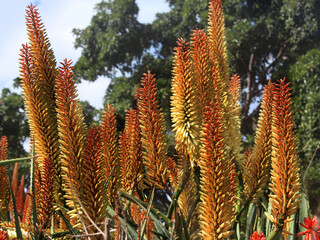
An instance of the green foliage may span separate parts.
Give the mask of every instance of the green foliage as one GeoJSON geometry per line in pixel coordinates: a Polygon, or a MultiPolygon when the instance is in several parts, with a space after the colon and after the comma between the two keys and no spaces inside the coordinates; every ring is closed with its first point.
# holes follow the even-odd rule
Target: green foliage
{"type": "MultiPolygon", "coordinates": [[[[113,104],[122,116],[126,110],[134,105],[132,101],[134,93],[133,89],[138,83],[143,72],[150,70],[159,78],[163,86],[168,86],[160,94],[160,100],[165,112],[169,112],[168,106],[170,91],[171,72],[172,50],[179,36],[189,40],[189,33],[196,28],[203,28],[207,20],[207,0],[168,0],[170,10],[165,13],[158,13],[155,20],[150,24],[139,23],[137,19],[138,8],[133,0],[110,1],[104,1],[97,5],[97,12],[88,27],[82,30],[73,30],[76,37],[76,47],[82,48],[83,52],[81,57],[76,66],[75,70],[79,77],[89,80],[94,80],[101,75],[111,76],[111,82],[105,97],[106,102],[113,104]],[[125,32],[122,26],[127,26],[125,32]],[[116,57],[112,54],[117,51],[116,57]],[[124,106],[123,102],[130,105],[124,106]]],[[[278,79],[288,74],[289,67],[294,64],[299,56],[312,48],[318,34],[320,0],[296,1],[262,1],[254,0],[243,2],[236,0],[225,0],[224,7],[230,65],[232,72],[241,75],[244,90],[242,94],[242,133],[249,138],[253,131],[252,124],[257,120],[258,108],[256,102],[261,98],[262,86],[266,84],[269,78],[278,79]]],[[[166,118],[169,127],[170,118],[166,118]]]]}
{"type": "Polygon", "coordinates": [[[85,122],[88,126],[92,126],[97,120],[98,119],[99,111],[92,106],[88,101],[80,101],[80,102],[84,116],[85,120],[85,122]]]}
{"type": "Polygon", "coordinates": [[[295,120],[298,127],[297,131],[298,135],[300,155],[301,163],[304,171],[308,171],[305,175],[308,189],[310,196],[311,205],[315,205],[320,198],[320,182],[319,178],[320,158],[320,149],[316,149],[320,147],[320,113],[318,109],[320,101],[320,86],[319,82],[320,74],[320,48],[315,48],[302,55],[294,65],[290,69],[289,79],[293,82],[292,86],[295,99],[294,105],[295,109],[295,120]]]}
{"type": "Polygon", "coordinates": [[[8,139],[8,158],[15,158],[25,156],[26,152],[23,147],[23,143],[29,135],[29,132],[27,122],[24,111],[23,100],[21,96],[17,93],[12,92],[7,88],[3,88],[1,94],[1,99],[2,101],[0,105],[0,136],[6,135],[8,139]]]}

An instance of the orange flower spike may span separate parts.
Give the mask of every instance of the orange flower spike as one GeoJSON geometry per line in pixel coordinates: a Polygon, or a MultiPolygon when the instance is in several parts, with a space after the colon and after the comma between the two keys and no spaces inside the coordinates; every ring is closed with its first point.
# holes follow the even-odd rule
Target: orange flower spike
{"type": "Polygon", "coordinates": [[[32,199],[30,191],[30,188],[28,192],[27,192],[24,204],[23,216],[22,221],[24,223],[29,227],[31,226],[32,216],[32,199]]]}
{"type": "Polygon", "coordinates": [[[38,200],[40,206],[39,213],[39,221],[41,228],[41,229],[45,229],[49,227],[50,220],[53,214],[54,196],[54,169],[52,161],[47,156],[43,161],[43,169],[40,174],[41,174],[41,176],[40,181],[41,181],[39,193],[40,197],[38,200]]]}
{"type": "Polygon", "coordinates": [[[273,104],[274,84],[270,82],[265,87],[264,92],[262,97],[261,108],[258,120],[253,152],[250,158],[249,166],[248,171],[245,172],[245,180],[244,184],[245,188],[244,194],[245,193],[247,199],[252,199],[256,201],[263,195],[264,191],[268,184],[271,164],[272,138],[272,122],[273,104]]]}
{"type": "MultiPolygon", "coordinates": [[[[53,89],[56,77],[54,59],[51,65],[46,65],[48,74],[41,75],[40,71],[45,72],[45,64],[36,63],[36,58],[41,58],[36,54],[41,54],[46,55],[46,53],[35,49],[43,48],[36,44],[43,44],[42,40],[36,39],[36,36],[40,37],[40,35],[33,35],[34,38],[30,48],[29,45],[23,45],[21,50],[20,59],[20,70],[22,91],[24,96],[24,102],[30,130],[30,135],[34,136],[36,153],[39,157],[39,167],[42,167],[43,158],[49,156],[54,163],[55,173],[55,191],[56,201],[61,204],[64,204],[62,185],[61,166],[59,156],[59,147],[55,103],[51,96],[55,94],[53,89]],[[49,86],[47,90],[44,89],[46,85],[49,86]],[[48,93],[49,89],[53,92],[48,93]],[[52,72],[51,77],[49,72],[52,72]]],[[[30,13],[34,18],[38,13],[34,14],[36,10],[32,7],[33,11],[27,11],[27,18],[29,18],[30,13]]],[[[33,25],[29,22],[28,29],[31,31],[33,25]]],[[[34,29],[34,34],[39,30],[34,29]]],[[[46,45],[50,45],[48,41],[46,45]]],[[[30,21],[34,21],[30,19],[27,22],[30,21]]],[[[34,27],[39,25],[35,24],[34,27]]],[[[50,57],[54,58],[53,55],[50,57]]],[[[46,56],[41,56],[45,58],[46,56]]]]}
{"type": "Polygon", "coordinates": [[[195,82],[192,71],[192,65],[189,47],[183,39],[179,39],[178,45],[175,49],[173,64],[172,92],[171,103],[171,114],[173,125],[173,131],[175,132],[176,146],[178,153],[186,156],[192,167],[196,165],[199,157],[199,147],[201,123],[201,112],[198,103],[198,98],[195,86],[195,82]]]}
{"type": "Polygon", "coordinates": [[[270,197],[272,218],[274,224],[281,229],[284,223],[288,221],[290,216],[297,211],[300,200],[300,186],[301,186],[299,173],[297,149],[296,139],[294,129],[294,125],[290,90],[289,83],[285,83],[283,78],[275,87],[273,111],[273,127],[272,132],[273,136],[272,141],[272,151],[271,162],[272,166],[271,173],[271,182],[269,186],[271,193],[270,197]]]}
{"type": "Polygon", "coordinates": [[[139,89],[138,109],[141,134],[142,138],[141,138],[143,150],[143,161],[146,171],[146,181],[151,184],[163,188],[165,187],[168,179],[167,166],[165,131],[165,122],[163,114],[161,111],[157,97],[157,88],[155,82],[155,77],[149,72],[143,76],[141,80],[141,85],[139,89]]]}
{"type": "Polygon", "coordinates": [[[23,212],[25,197],[24,189],[25,185],[25,179],[23,174],[21,177],[20,184],[16,197],[16,204],[18,212],[19,215],[22,216],[23,212]]]}
{"type": "Polygon", "coordinates": [[[38,76],[39,76],[44,90],[44,92],[49,100],[50,104],[54,105],[50,107],[54,107],[55,99],[55,81],[57,74],[55,57],[48,38],[45,28],[37,8],[32,4],[27,7],[26,22],[32,57],[34,62],[34,66],[38,76]]]}
{"type": "Polygon", "coordinates": [[[126,115],[126,121],[124,131],[120,135],[119,139],[120,151],[120,157],[122,181],[122,188],[128,191],[135,185],[140,185],[142,178],[142,174],[143,168],[142,159],[141,136],[139,123],[138,114],[136,110],[129,110],[126,115]]]}
{"type": "Polygon", "coordinates": [[[205,107],[212,101],[213,93],[213,84],[212,77],[210,60],[208,50],[208,37],[204,30],[197,30],[199,29],[193,31],[191,42],[191,51],[193,67],[194,75],[198,93],[198,99],[202,114],[205,110],[205,107]]]}
{"type": "MultiPolygon", "coordinates": [[[[95,223],[100,223],[104,222],[107,215],[106,209],[107,207],[107,196],[105,191],[106,183],[104,168],[104,162],[102,157],[101,134],[100,136],[101,131],[100,126],[95,125],[89,129],[89,131],[86,146],[86,153],[84,158],[83,169],[83,177],[81,186],[85,194],[81,196],[81,200],[83,205],[89,216],[95,223]]],[[[87,226],[91,225],[91,223],[86,216],[84,220],[87,226]]],[[[96,231],[94,228],[90,231],[96,231]]]]}
{"type": "Polygon", "coordinates": [[[117,127],[115,109],[110,105],[106,105],[102,118],[101,125],[102,147],[102,154],[104,161],[106,169],[106,181],[110,178],[111,171],[114,170],[109,183],[107,192],[108,198],[109,203],[113,202],[113,200],[116,196],[120,179],[119,178],[120,171],[119,164],[118,153],[117,138],[118,140],[117,133],[117,127]]]}
{"type": "MultiPolygon", "coordinates": [[[[73,200],[73,194],[71,188],[71,181],[80,200],[82,197],[80,193],[82,188],[81,184],[85,184],[83,180],[84,162],[83,158],[85,153],[85,148],[87,132],[87,127],[84,121],[84,116],[77,98],[77,94],[74,81],[73,80],[73,74],[71,65],[71,61],[64,60],[61,64],[56,84],[56,99],[58,123],[61,162],[63,173],[63,178],[65,182],[64,187],[66,201],[68,206],[72,209],[79,207],[73,200]]],[[[72,217],[76,217],[76,214],[71,213],[72,217]]]]}
{"type": "MultiPolygon", "coordinates": [[[[10,197],[9,180],[6,173],[6,168],[5,166],[1,166],[0,169],[0,183],[1,181],[0,188],[0,213],[4,216],[8,215],[7,214],[10,197]]],[[[0,140],[0,161],[2,161],[6,159],[7,157],[7,138],[6,136],[2,136],[0,140]]]]}
{"type": "Polygon", "coordinates": [[[229,80],[229,70],[227,56],[226,39],[225,32],[224,19],[222,7],[222,0],[212,0],[209,4],[208,34],[211,48],[211,56],[213,63],[217,70],[218,75],[224,89],[220,89],[224,92],[228,91],[227,90],[227,84],[226,84],[229,80]]]}
{"type": "Polygon", "coordinates": [[[235,216],[234,208],[235,202],[235,196],[231,190],[230,177],[227,170],[227,158],[225,150],[225,144],[223,135],[221,111],[217,104],[211,103],[206,109],[205,116],[203,122],[200,155],[201,186],[200,197],[201,201],[200,214],[200,224],[201,226],[203,239],[222,239],[228,237],[233,233],[230,229],[235,216]]]}

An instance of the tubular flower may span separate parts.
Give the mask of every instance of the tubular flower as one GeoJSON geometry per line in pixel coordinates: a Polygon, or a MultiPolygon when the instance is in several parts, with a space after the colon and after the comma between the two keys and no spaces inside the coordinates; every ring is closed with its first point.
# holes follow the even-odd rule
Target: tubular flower
{"type": "Polygon", "coordinates": [[[212,0],[209,4],[208,34],[209,44],[209,53],[211,64],[212,79],[214,88],[214,94],[213,98],[218,102],[221,109],[223,122],[224,133],[223,134],[229,144],[225,147],[230,159],[234,157],[239,169],[242,171],[244,167],[241,142],[240,124],[239,109],[239,104],[233,102],[232,93],[239,91],[235,89],[239,87],[237,83],[238,80],[234,77],[231,78],[231,82],[235,80],[234,86],[230,86],[228,61],[226,45],[225,26],[222,5],[222,0],[212,0]]]}
{"type": "Polygon", "coordinates": [[[38,200],[40,208],[39,209],[39,221],[42,229],[46,229],[49,225],[50,220],[53,214],[54,194],[54,183],[53,185],[54,179],[54,170],[52,161],[47,157],[43,159],[43,171],[39,174],[41,174],[40,181],[39,200],[38,200]]]}
{"type": "Polygon", "coordinates": [[[32,4],[27,7],[26,22],[29,42],[29,46],[22,46],[20,65],[22,82],[21,82],[29,125],[31,131],[30,135],[34,137],[35,141],[35,150],[40,162],[39,167],[42,168],[42,162],[45,157],[49,156],[50,160],[54,162],[55,176],[55,200],[60,204],[64,205],[62,181],[61,164],[59,157],[59,148],[56,109],[56,98],[55,87],[58,72],[56,68],[56,62],[53,51],[51,48],[49,40],[40,16],[38,10],[32,4]]]}
{"type": "MultiPolygon", "coordinates": [[[[211,49],[210,54],[211,52],[211,58],[217,70],[219,77],[220,81],[226,83],[229,81],[229,70],[227,56],[227,51],[226,47],[224,19],[222,7],[222,0],[212,0],[209,4],[209,17],[208,21],[209,25],[208,29],[208,33],[211,49]]],[[[227,84],[222,84],[223,88],[222,91],[227,92],[227,84]]]]}
{"type": "Polygon", "coordinates": [[[253,151],[247,163],[249,167],[245,169],[249,169],[245,173],[245,182],[244,182],[246,198],[252,200],[257,201],[264,191],[268,183],[269,179],[269,174],[271,163],[272,137],[272,127],[273,100],[274,84],[270,83],[265,87],[262,99],[261,108],[258,121],[253,151]]]}
{"type": "MultiPolygon", "coordinates": [[[[86,167],[84,161],[85,148],[87,133],[87,127],[84,121],[84,116],[77,98],[77,92],[75,87],[75,83],[73,79],[73,69],[71,66],[71,61],[64,60],[61,64],[57,81],[56,97],[58,124],[61,163],[62,165],[64,185],[65,197],[68,207],[74,210],[80,207],[76,204],[75,193],[81,200],[84,193],[82,184],[85,185],[83,177],[84,169],[86,167]],[[74,187],[75,192],[72,191],[74,187]]],[[[69,213],[71,217],[76,217],[74,211],[69,213]]]]}
{"type": "Polygon", "coordinates": [[[305,235],[305,240],[320,240],[320,224],[319,220],[316,215],[312,217],[312,214],[309,218],[305,218],[304,221],[304,225],[303,223],[299,223],[308,230],[301,232],[297,234],[297,236],[301,236],[305,235]]]}
{"type": "Polygon", "coordinates": [[[25,179],[23,174],[21,177],[19,189],[18,189],[16,197],[15,195],[16,199],[16,203],[17,211],[20,216],[22,216],[23,212],[24,205],[25,199],[25,195],[24,191],[25,185],[25,179]]]}
{"type": "Polygon", "coordinates": [[[213,93],[212,69],[208,51],[208,47],[209,45],[208,41],[208,37],[204,30],[197,30],[199,29],[193,31],[191,42],[191,56],[193,67],[194,77],[196,80],[195,82],[196,86],[199,105],[202,114],[203,114],[207,105],[212,101],[213,93]]]}
{"type": "Polygon", "coordinates": [[[266,238],[263,232],[260,232],[260,235],[259,233],[255,231],[251,237],[250,236],[250,240],[266,240],[266,238]]]}
{"type": "MultiPolygon", "coordinates": [[[[86,150],[84,158],[83,166],[83,170],[82,189],[81,189],[84,193],[80,198],[82,205],[88,214],[92,221],[96,223],[100,223],[104,222],[107,215],[106,209],[107,207],[107,196],[105,191],[106,183],[104,168],[104,164],[102,156],[101,140],[101,136],[100,134],[101,130],[99,126],[95,125],[89,129],[86,145],[86,150]]],[[[83,219],[87,227],[92,224],[92,223],[87,216],[83,219]]],[[[97,231],[92,226],[89,231],[97,231]]]]}
{"type": "Polygon", "coordinates": [[[141,133],[141,137],[143,152],[143,162],[146,173],[145,177],[147,182],[152,185],[162,188],[166,186],[168,177],[167,166],[165,131],[165,122],[163,114],[161,111],[157,97],[157,88],[155,82],[155,77],[149,72],[142,77],[138,97],[138,111],[141,133]]]}
{"type": "Polygon", "coordinates": [[[201,112],[198,105],[195,81],[192,72],[192,65],[189,47],[188,47],[186,42],[182,38],[178,42],[178,47],[175,48],[175,54],[173,62],[172,96],[171,99],[171,114],[173,125],[173,131],[175,132],[176,146],[178,153],[186,156],[192,167],[196,165],[199,157],[199,146],[201,122],[201,112]]]}
{"type": "MultiPolygon", "coordinates": [[[[9,179],[6,173],[6,169],[5,166],[0,166],[0,183],[1,181],[0,188],[0,212],[2,216],[6,216],[7,215],[6,212],[8,211],[8,207],[10,199],[9,179]]],[[[6,136],[2,136],[0,140],[0,161],[2,161],[6,159],[7,157],[7,138],[6,136]]]]}
{"type": "Polygon", "coordinates": [[[200,224],[202,231],[203,239],[222,239],[228,237],[233,233],[230,229],[235,216],[234,208],[235,202],[235,196],[231,190],[230,177],[227,170],[227,158],[225,150],[225,144],[222,132],[222,119],[220,109],[217,104],[211,103],[207,108],[203,122],[199,166],[200,164],[201,178],[200,183],[201,187],[200,196],[201,201],[200,214],[200,224]]]}
{"type": "Polygon", "coordinates": [[[272,216],[270,220],[281,229],[285,222],[289,221],[289,217],[296,212],[300,199],[300,180],[298,162],[298,158],[296,148],[296,138],[294,132],[294,127],[291,98],[289,83],[285,83],[284,79],[277,84],[276,83],[274,96],[272,134],[273,134],[272,143],[272,153],[271,160],[272,164],[271,175],[271,182],[269,187],[271,192],[270,199],[272,216]]]}
{"type": "Polygon", "coordinates": [[[116,196],[119,185],[120,178],[119,176],[120,172],[119,163],[118,153],[117,138],[116,117],[114,108],[110,105],[106,105],[102,118],[101,125],[102,147],[102,156],[104,160],[106,171],[106,180],[110,182],[107,187],[108,202],[113,204],[113,200],[116,196]]]}
{"type": "Polygon", "coordinates": [[[143,176],[142,173],[143,170],[142,157],[141,136],[139,123],[138,114],[136,110],[129,110],[126,115],[126,121],[124,131],[120,134],[119,141],[119,145],[120,149],[119,149],[121,169],[121,173],[122,181],[121,179],[122,187],[126,192],[132,189],[134,185],[140,185],[143,176]]]}

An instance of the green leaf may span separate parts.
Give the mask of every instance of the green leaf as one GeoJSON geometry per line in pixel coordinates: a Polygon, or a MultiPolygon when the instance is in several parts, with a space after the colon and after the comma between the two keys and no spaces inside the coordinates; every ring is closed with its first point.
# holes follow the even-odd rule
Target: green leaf
{"type": "Polygon", "coordinates": [[[31,157],[27,157],[12,159],[0,161],[0,166],[3,166],[11,164],[18,162],[21,162],[29,160],[33,158],[34,157],[29,156],[31,157]]]}
{"type": "MultiPolygon", "coordinates": [[[[170,239],[171,238],[171,234],[170,233],[161,222],[161,220],[168,226],[172,226],[172,224],[168,218],[162,213],[158,210],[152,207],[150,207],[150,216],[154,222],[156,228],[159,233],[166,236],[166,237],[170,239]]],[[[131,195],[130,195],[123,191],[120,191],[120,196],[136,204],[142,208],[143,210],[147,211],[149,205],[139,199],[131,195]]]]}
{"type": "Polygon", "coordinates": [[[11,184],[9,184],[10,192],[12,200],[12,204],[14,212],[14,216],[15,228],[17,236],[17,239],[22,240],[23,240],[21,228],[20,226],[18,213],[17,209],[16,202],[14,194],[12,190],[12,188],[11,184]]]}

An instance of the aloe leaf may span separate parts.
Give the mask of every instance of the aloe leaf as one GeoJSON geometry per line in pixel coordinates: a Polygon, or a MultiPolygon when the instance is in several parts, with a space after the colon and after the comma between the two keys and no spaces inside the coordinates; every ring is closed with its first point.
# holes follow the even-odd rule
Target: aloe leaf
{"type": "MultiPolygon", "coordinates": [[[[248,215],[246,223],[246,240],[248,240],[251,234],[251,226],[253,226],[255,219],[256,208],[256,204],[255,203],[251,203],[249,206],[248,215]]],[[[239,237],[238,239],[240,239],[239,237]]]]}
{"type": "MultiPolygon", "coordinates": [[[[165,235],[169,240],[171,236],[171,235],[167,228],[162,224],[160,220],[164,220],[163,221],[167,226],[171,226],[172,224],[168,218],[162,213],[158,210],[151,206],[150,209],[150,216],[154,222],[156,229],[161,235],[165,235]]],[[[133,196],[126,193],[127,192],[121,191],[120,192],[120,196],[136,204],[146,211],[147,211],[148,208],[148,204],[133,196]]]]}
{"type": "Polygon", "coordinates": [[[21,162],[32,159],[34,157],[30,156],[29,157],[25,157],[21,158],[11,159],[0,161],[0,166],[3,166],[11,164],[18,162],[21,162]]]}
{"type": "Polygon", "coordinates": [[[17,237],[17,239],[19,239],[23,240],[21,228],[20,226],[18,213],[17,209],[16,202],[14,194],[12,190],[12,187],[10,183],[9,186],[9,187],[12,200],[12,204],[14,212],[14,218],[15,226],[17,237]]]}

